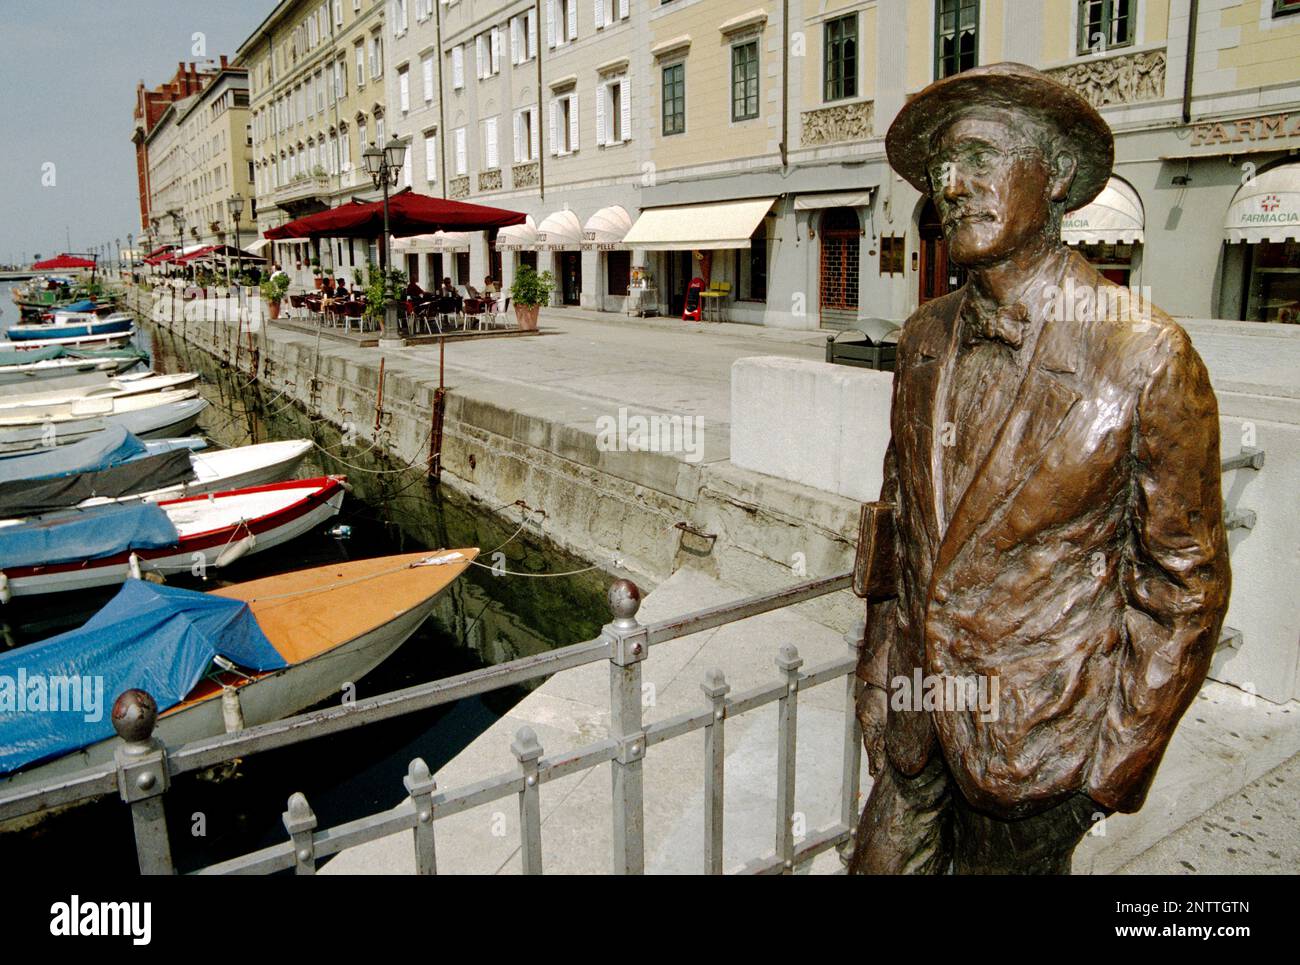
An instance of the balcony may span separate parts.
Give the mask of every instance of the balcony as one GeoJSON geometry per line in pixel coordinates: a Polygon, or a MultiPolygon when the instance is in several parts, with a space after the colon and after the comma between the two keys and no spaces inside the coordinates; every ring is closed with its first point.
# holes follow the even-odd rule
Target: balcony
{"type": "Polygon", "coordinates": [[[468,197],[470,193],[470,179],[468,175],[451,178],[448,183],[448,198],[455,199],[463,199],[468,197]]]}
{"type": "Polygon", "coordinates": [[[478,188],[479,192],[484,192],[498,190],[502,189],[502,175],[500,169],[494,169],[478,173],[478,188]]]}
{"type": "Polygon", "coordinates": [[[535,161],[514,164],[511,169],[512,183],[513,188],[536,187],[539,183],[540,177],[539,164],[535,161]]]}
{"type": "Polygon", "coordinates": [[[270,203],[296,216],[311,210],[318,210],[323,203],[323,197],[330,193],[330,177],[322,172],[297,176],[287,184],[274,191],[270,199],[270,203]]]}

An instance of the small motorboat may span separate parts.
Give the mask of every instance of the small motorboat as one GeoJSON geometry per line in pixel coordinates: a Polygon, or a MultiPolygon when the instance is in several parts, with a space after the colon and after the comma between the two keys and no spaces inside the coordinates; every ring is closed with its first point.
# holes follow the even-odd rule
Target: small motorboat
{"type": "Polygon", "coordinates": [[[33,404],[19,404],[0,406],[0,428],[18,428],[34,426],[52,427],[56,432],[63,424],[91,418],[112,417],[195,398],[198,392],[191,389],[177,389],[122,396],[75,398],[65,401],[40,402],[33,404]]]}
{"type": "Polygon", "coordinates": [[[44,380],[79,374],[92,374],[99,373],[116,374],[123,373],[141,364],[147,357],[146,353],[134,348],[118,349],[86,350],[56,346],[38,350],[25,349],[0,352],[0,385],[7,386],[22,383],[36,384],[44,380]]]}
{"type": "MultiPolygon", "coordinates": [[[[77,471],[46,479],[14,478],[7,465],[15,460],[0,460],[0,520],[40,515],[68,514],[94,506],[146,501],[159,502],[212,492],[236,490],[282,481],[292,476],[314,445],[310,440],[292,440],[263,443],[204,453],[179,448],[157,453],[147,453],[115,465],[77,471]]],[[[38,457],[19,457],[30,461],[38,457]]]]}
{"type": "MultiPolygon", "coordinates": [[[[132,580],[83,627],[0,655],[0,672],[31,681],[72,680],[93,682],[75,711],[60,713],[0,710],[0,728],[7,738],[0,748],[0,797],[35,782],[67,775],[111,760],[118,745],[108,712],[119,694],[133,687],[149,691],[160,712],[154,735],[170,747],[284,718],[338,693],[345,683],[359,681],[405,643],[431,614],[438,598],[471,564],[480,551],[466,548],[407,554],[331,564],[237,584],[205,593],[132,580]]],[[[5,823],[5,831],[37,823],[42,815],[33,814],[5,823]]]]}
{"type": "Polygon", "coordinates": [[[29,454],[51,447],[72,444],[113,426],[119,426],[141,439],[157,439],[183,436],[195,426],[201,414],[209,404],[206,399],[193,397],[119,413],[112,416],[65,421],[56,426],[42,424],[8,428],[0,427],[0,458],[10,455],[29,454]]]}
{"type": "MultiPolygon", "coordinates": [[[[52,347],[81,348],[106,348],[123,346],[135,336],[135,329],[132,325],[122,331],[102,333],[60,336],[54,335],[33,335],[15,340],[11,339],[11,347],[22,350],[32,351],[52,347]]],[[[54,331],[57,326],[38,326],[46,332],[54,331]]],[[[12,327],[6,334],[14,332],[12,327]]]]}
{"type": "Polygon", "coordinates": [[[97,506],[68,515],[35,518],[0,526],[0,604],[14,597],[111,586],[147,573],[167,574],[224,568],[248,554],[262,552],[305,533],[339,513],[345,493],[343,477],[328,476],[194,496],[160,502],[97,506]]]}
{"type": "Polygon", "coordinates": [[[99,400],[111,398],[120,398],[188,387],[198,380],[198,374],[193,372],[162,375],[148,374],[109,379],[102,379],[82,385],[48,387],[42,384],[26,392],[10,392],[0,389],[0,416],[15,407],[37,406],[74,402],[78,400],[99,400]]]}

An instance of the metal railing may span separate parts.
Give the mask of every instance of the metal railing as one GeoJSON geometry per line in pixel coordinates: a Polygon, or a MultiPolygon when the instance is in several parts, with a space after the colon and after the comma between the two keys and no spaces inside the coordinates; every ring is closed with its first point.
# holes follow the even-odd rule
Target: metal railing
{"type": "Polygon", "coordinates": [[[240,758],[423,710],[604,660],[610,663],[611,723],[606,739],[547,757],[531,727],[519,728],[511,747],[519,768],[456,789],[440,790],[422,758],[411,760],[404,782],[407,799],[396,807],[320,831],[306,796],[293,793],[283,815],[287,841],[198,870],[208,874],[263,873],[292,869],[301,874],[314,874],[319,860],[358,845],[411,830],[417,872],[436,874],[435,824],[439,819],[515,795],[519,803],[522,869],[530,875],[542,872],[541,785],[610,762],[613,782],[613,872],[642,873],[645,865],[642,763],[651,746],[701,730],[705,741],[703,870],[719,875],[723,870],[725,728],[728,719],[774,702],[778,707],[777,804],[773,851],[745,864],[744,872],[785,874],[829,848],[853,844],[863,745],[855,709],[857,659],[862,633],[848,632],[849,650],[844,657],[806,670],[795,646],[782,645],[775,660],[781,676],[774,683],[733,695],[721,671],[709,671],[702,684],[704,699],[699,709],[647,724],[642,717],[641,665],[656,645],[849,588],[851,573],[842,573],[646,625],[636,619],[641,592],[628,580],[614,582],[609,595],[614,618],[595,639],[402,690],[168,748],[153,736],[157,712],[150,696],[129,690],[115,701],[112,720],[121,740],[114,761],[0,794],[0,822],[116,793],[130,806],[140,871],[149,874],[175,873],[164,811],[167,790],[174,778],[240,758]],[[835,680],[845,680],[843,768],[839,820],[796,839],[794,799],[799,694],[835,680]]]}

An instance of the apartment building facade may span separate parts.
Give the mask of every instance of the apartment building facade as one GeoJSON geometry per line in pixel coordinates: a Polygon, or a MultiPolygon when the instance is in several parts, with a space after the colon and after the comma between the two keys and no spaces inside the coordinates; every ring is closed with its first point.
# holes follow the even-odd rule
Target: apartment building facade
{"type": "MultiPolygon", "coordinates": [[[[236,193],[246,200],[245,215],[251,210],[252,180],[247,71],[225,64],[207,78],[206,84],[197,93],[170,103],[145,138],[149,161],[151,233],[156,242],[188,247],[233,243],[234,227],[226,201],[236,193]]],[[[251,238],[251,229],[244,237],[251,238]]]]}
{"type": "MultiPolygon", "coordinates": [[[[211,78],[218,66],[214,63],[179,62],[174,76],[163,84],[150,88],[142,81],[137,84],[133,114],[132,142],[135,146],[139,216],[139,231],[146,237],[152,233],[151,191],[149,173],[150,167],[146,139],[169,105],[176,101],[198,93],[211,78]]],[[[218,67],[223,68],[228,65],[224,54],[218,67]]]]}
{"type": "MultiPolygon", "coordinates": [[[[261,232],[295,218],[359,198],[371,199],[379,194],[363,166],[362,155],[371,142],[382,144],[387,140],[385,78],[388,71],[387,39],[384,33],[385,7],[383,0],[286,0],[278,5],[238,49],[239,62],[249,68],[253,167],[257,200],[257,228],[261,232]]],[[[269,254],[300,284],[311,285],[311,259],[318,258],[324,271],[352,279],[375,256],[374,244],[346,240],[321,243],[276,242],[269,254]]]]}
{"type": "Polygon", "coordinates": [[[691,279],[730,286],[725,309],[730,320],[795,328],[845,329],[874,316],[902,320],[919,304],[962,283],[962,271],[949,263],[933,206],[889,169],[882,138],[904,101],[938,77],[1003,59],[1030,63],[1078,90],[1101,110],[1117,137],[1114,178],[1097,202],[1066,217],[1065,238],[1119,283],[1148,287],[1155,302],[1176,315],[1288,321],[1300,310],[1300,183],[1294,151],[1300,146],[1300,0],[744,0],[389,0],[394,70],[388,77],[389,130],[409,144],[402,183],[420,191],[525,211],[530,223],[495,235],[444,236],[401,243],[406,264],[421,280],[450,275],[459,283],[478,284],[487,274],[508,284],[520,263],[551,270],[559,283],[554,303],[618,312],[637,307],[679,314],[691,279]],[[633,274],[648,286],[628,288],[633,274]]]}

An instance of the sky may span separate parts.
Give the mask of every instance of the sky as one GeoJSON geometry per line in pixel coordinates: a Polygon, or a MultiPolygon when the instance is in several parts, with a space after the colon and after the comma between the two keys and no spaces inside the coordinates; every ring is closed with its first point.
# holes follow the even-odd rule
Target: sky
{"type": "Polygon", "coordinates": [[[0,263],[21,263],[67,250],[80,251],[139,233],[139,223],[132,112],[137,81],[152,87],[172,78],[179,61],[216,60],[222,52],[233,58],[236,49],[275,7],[273,0],[0,0],[0,128],[5,140],[0,152],[0,263]],[[205,57],[193,53],[196,43],[206,47],[205,57]]]}

